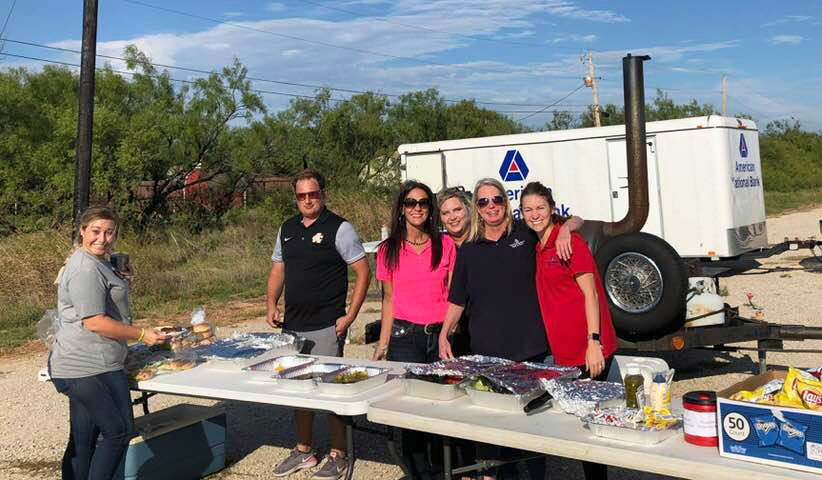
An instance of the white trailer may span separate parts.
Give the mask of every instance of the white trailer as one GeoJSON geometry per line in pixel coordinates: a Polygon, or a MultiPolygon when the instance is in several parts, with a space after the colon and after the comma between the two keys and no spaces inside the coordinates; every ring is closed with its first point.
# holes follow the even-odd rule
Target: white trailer
{"type": "MultiPolygon", "coordinates": [[[[664,239],[683,257],[712,258],[732,258],[767,245],[764,202],[757,127],[751,120],[712,116],[646,123],[649,200],[649,214],[642,231],[664,239]]],[[[559,214],[615,222],[623,218],[628,208],[625,126],[610,126],[403,145],[399,147],[404,178],[421,180],[437,191],[442,187],[460,185],[470,189],[479,178],[492,177],[502,181],[515,209],[515,216],[519,216],[519,193],[529,181],[539,181],[552,189],[559,214]]]]}
{"type": "MultiPolygon", "coordinates": [[[[685,299],[688,288],[688,274],[683,258],[691,263],[732,259],[767,247],[764,201],[757,127],[751,120],[712,116],[646,123],[648,214],[640,233],[622,234],[601,242],[586,238],[592,247],[605,284],[617,331],[623,339],[658,338],[681,327],[685,319],[685,299]]],[[[404,179],[417,179],[436,189],[460,185],[470,190],[479,178],[490,177],[501,180],[513,205],[515,217],[519,217],[520,193],[528,182],[538,180],[552,189],[560,216],[577,215],[588,221],[616,222],[624,218],[628,209],[628,168],[625,125],[401,145],[399,149],[404,179]]],[[[723,315],[715,315],[716,323],[722,323],[723,315]]]]}

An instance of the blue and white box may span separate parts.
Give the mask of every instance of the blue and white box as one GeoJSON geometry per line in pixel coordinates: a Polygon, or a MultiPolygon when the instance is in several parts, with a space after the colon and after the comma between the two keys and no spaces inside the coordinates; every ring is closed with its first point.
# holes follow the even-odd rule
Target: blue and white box
{"type": "Polygon", "coordinates": [[[777,378],[785,379],[786,373],[772,371],[764,374],[753,376],[726,389],[717,393],[717,419],[720,456],[817,473],[822,473],[822,411],[751,403],[728,399],[734,393],[744,390],[751,391],[777,378]]]}

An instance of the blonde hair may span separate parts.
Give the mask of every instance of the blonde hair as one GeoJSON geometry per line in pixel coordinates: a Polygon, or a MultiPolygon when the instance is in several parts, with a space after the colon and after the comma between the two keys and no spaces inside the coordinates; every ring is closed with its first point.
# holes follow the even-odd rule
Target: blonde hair
{"type": "Polygon", "coordinates": [[[479,207],[477,204],[478,198],[478,192],[481,187],[488,186],[496,188],[504,200],[506,232],[510,234],[513,227],[513,215],[510,201],[504,187],[500,181],[492,178],[483,178],[478,181],[475,186],[473,192],[473,207],[471,213],[471,221],[470,232],[468,238],[473,242],[485,237],[485,225],[479,212],[479,207]]]}
{"type": "Polygon", "coordinates": [[[467,212],[467,219],[466,232],[470,233],[471,225],[473,225],[473,214],[476,209],[471,200],[470,193],[465,191],[465,189],[461,186],[456,187],[448,187],[441,190],[437,193],[436,197],[438,209],[441,213],[442,209],[442,205],[448,200],[455,198],[464,206],[467,212]]]}

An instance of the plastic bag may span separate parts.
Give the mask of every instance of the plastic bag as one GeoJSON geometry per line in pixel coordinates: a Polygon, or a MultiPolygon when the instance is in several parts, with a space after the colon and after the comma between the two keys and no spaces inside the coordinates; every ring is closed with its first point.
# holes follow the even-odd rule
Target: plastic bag
{"type": "Polygon", "coordinates": [[[203,306],[197,306],[192,313],[191,321],[191,325],[195,325],[206,322],[206,315],[205,310],[203,306]]]}
{"type": "Polygon", "coordinates": [[[51,349],[59,326],[59,317],[56,309],[47,309],[37,324],[36,329],[38,338],[45,343],[48,348],[51,349]]]}

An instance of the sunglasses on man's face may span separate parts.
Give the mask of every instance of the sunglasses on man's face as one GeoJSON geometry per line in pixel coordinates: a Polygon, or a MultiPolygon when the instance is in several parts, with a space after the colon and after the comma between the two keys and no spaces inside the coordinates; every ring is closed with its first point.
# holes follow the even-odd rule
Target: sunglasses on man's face
{"type": "Polygon", "coordinates": [[[431,206],[431,200],[428,198],[417,199],[408,197],[403,200],[403,206],[409,209],[414,209],[418,204],[421,208],[426,209],[431,206]]]}
{"type": "Polygon", "coordinates": [[[297,201],[307,201],[308,199],[315,200],[319,200],[321,197],[321,190],[312,191],[300,193],[295,193],[295,198],[296,196],[297,201]]]}
{"type": "Polygon", "coordinates": [[[491,202],[495,205],[504,205],[504,199],[502,195],[497,195],[492,197],[486,197],[478,198],[476,204],[477,202],[478,207],[483,208],[487,207],[491,202]]]}

